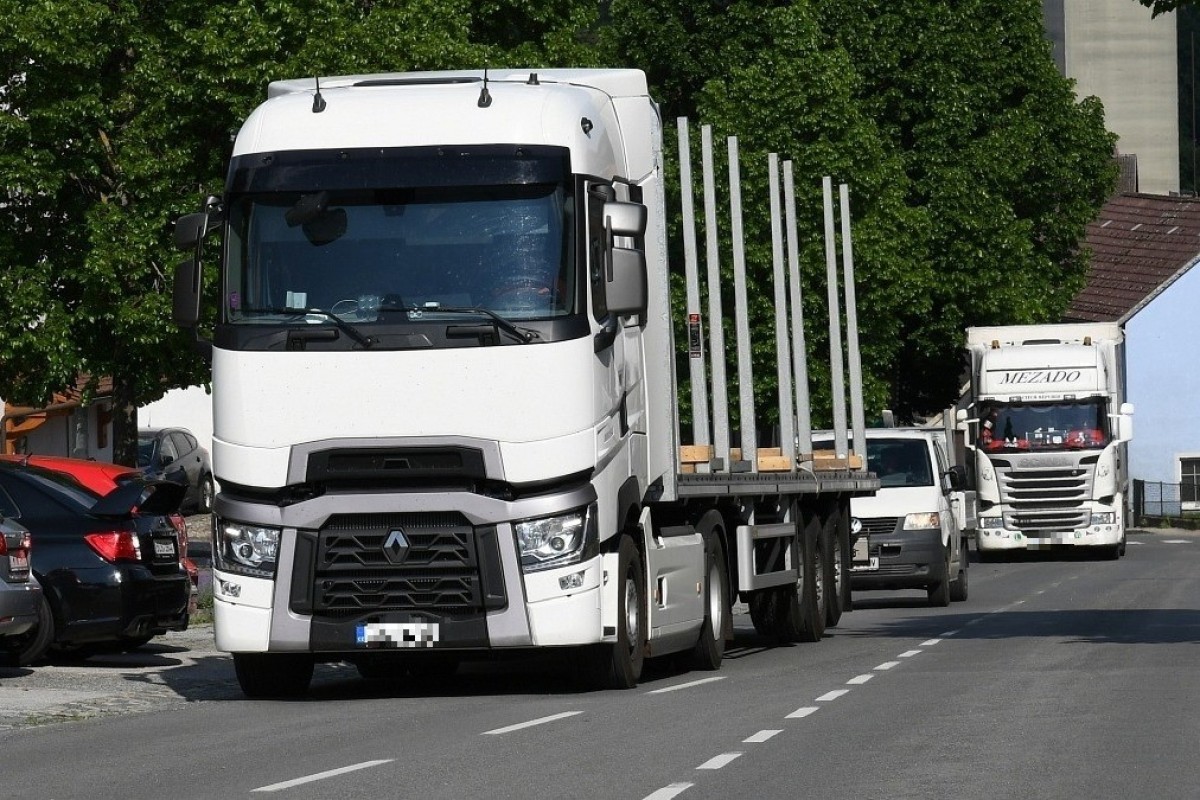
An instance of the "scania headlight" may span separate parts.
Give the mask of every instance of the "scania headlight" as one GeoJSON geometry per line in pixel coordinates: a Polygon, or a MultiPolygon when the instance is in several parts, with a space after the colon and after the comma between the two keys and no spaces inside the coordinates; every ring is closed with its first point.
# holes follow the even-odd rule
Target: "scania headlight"
{"type": "Polygon", "coordinates": [[[1091,524],[1113,524],[1116,520],[1115,512],[1093,512],[1091,515],[1091,524]]]}
{"type": "Polygon", "coordinates": [[[272,577],[277,565],[281,529],[254,525],[227,520],[217,519],[214,529],[214,564],[219,570],[257,577],[272,577]]]}
{"type": "Polygon", "coordinates": [[[906,515],[903,527],[906,530],[916,530],[935,529],[940,528],[940,514],[937,512],[927,512],[923,513],[913,513],[906,515]]]}
{"type": "Polygon", "coordinates": [[[514,526],[522,567],[527,572],[542,570],[576,563],[595,556],[598,551],[598,540],[595,504],[587,508],[561,515],[515,522],[514,526]]]}
{"type": "Polygon", "coordinates": [[[977,522],[979,529],[996,529],[1003,528],[1003,518],[998,516],[994,517],[979,517],[977,522]]]}

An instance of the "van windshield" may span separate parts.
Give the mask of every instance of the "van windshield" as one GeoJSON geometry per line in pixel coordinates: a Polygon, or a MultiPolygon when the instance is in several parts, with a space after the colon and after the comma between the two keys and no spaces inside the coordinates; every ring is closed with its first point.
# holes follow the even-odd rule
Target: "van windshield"
{"type": "Polygon", "coordinates": [[[928,447],[924,441],[912,439],[868,439],[867,444],[868,470],[875,473],[879,479],[881,488],[898,487],[925,487],[934,485],[934,476],[929,457],[928,447]]]}

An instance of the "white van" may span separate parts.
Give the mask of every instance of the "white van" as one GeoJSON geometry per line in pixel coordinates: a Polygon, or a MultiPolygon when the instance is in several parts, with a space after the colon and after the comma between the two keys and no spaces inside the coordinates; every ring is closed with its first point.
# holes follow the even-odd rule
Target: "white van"
{"type": "MultiPolygon", "coordinates": [[[[912,428],[880,428],[866,430],[867,469],[879,476],[880,488],[874,496],[854,497],[851,501],[851,534],[856,553],[851,573],[851,586],[855,589],[926,589],[930,603],[939,606],[967,599],[969,558],[966,525],[965,474],[960,468],[951,469],[946,450],[946,433],[940,429],[912,428]]],[[[814,449],[832,449],[833,434],[825,432],[814,434],[814,449]]]]}

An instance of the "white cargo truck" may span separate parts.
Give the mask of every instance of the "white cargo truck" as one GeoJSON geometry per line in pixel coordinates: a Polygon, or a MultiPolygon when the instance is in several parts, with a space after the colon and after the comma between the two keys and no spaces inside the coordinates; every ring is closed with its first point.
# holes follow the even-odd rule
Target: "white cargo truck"
{"type": "Polygon", "coordinates": [[[1127,442],[1133,438],[1132,405],[1124,401],[1124,333],[1116,323],[1074,323],[968,328],[967,347],[971,361],[971,411],[959,416],[969,425],[974,453],[978,500],[978,550],[984,559],[1009,551],[1050,549],[1058,546],[1093,548],[1114,559],[1124,553],[1126,540],[1128,481],[1127,442]]]}
{"type": "Polygon", "coordinates": [[[588,684],[624,688],[637,684],[645,657],[688,651],[699,668],[717,669],[731,630],[731,601],[745,599],[760,629],[784,639],[817,639],[848,605],[849,501],[879,484],[847,458],[818,465],[758,449],[753,407],[741,409],[743,449],[708,443],[705,432],[681,447],[672,325],[683,313],[670,305],[660,117],[640,70],[601,69],[381,74],[275,82],[236,138],[224,194],[176,224],[176,243],[196,253],[176,271],[175,321],[199,330],[204,235],[220,232],[219,284],[211,334],[196,339],[211,360],[214,419],[214,618],[216,645],[233,656],[239,683],[248,696],[293,696],[306,692],[316,661],[349,661],[367,678],[398,679],[506,650],[564,648],[588,684]]]}

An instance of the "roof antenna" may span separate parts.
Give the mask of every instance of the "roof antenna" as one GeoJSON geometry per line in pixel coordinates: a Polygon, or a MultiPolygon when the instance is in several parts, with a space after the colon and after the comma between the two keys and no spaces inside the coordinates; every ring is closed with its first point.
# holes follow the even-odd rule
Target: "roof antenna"
{"type": "Polygon", "coordinates": [[[488,89],[488,69],[485,65],[483,81],[483,85],[477,104],[481,108],[486,108],[490,106],[492,102],[492,98],[488,89]]]}
{"type": "Polygon", "coordinates": [[[319,77],[314,78],[316,89],[313,100],[312,113],[322,113],[326,108],[326,102],[321,93],[319,82],[319,77]]]}

